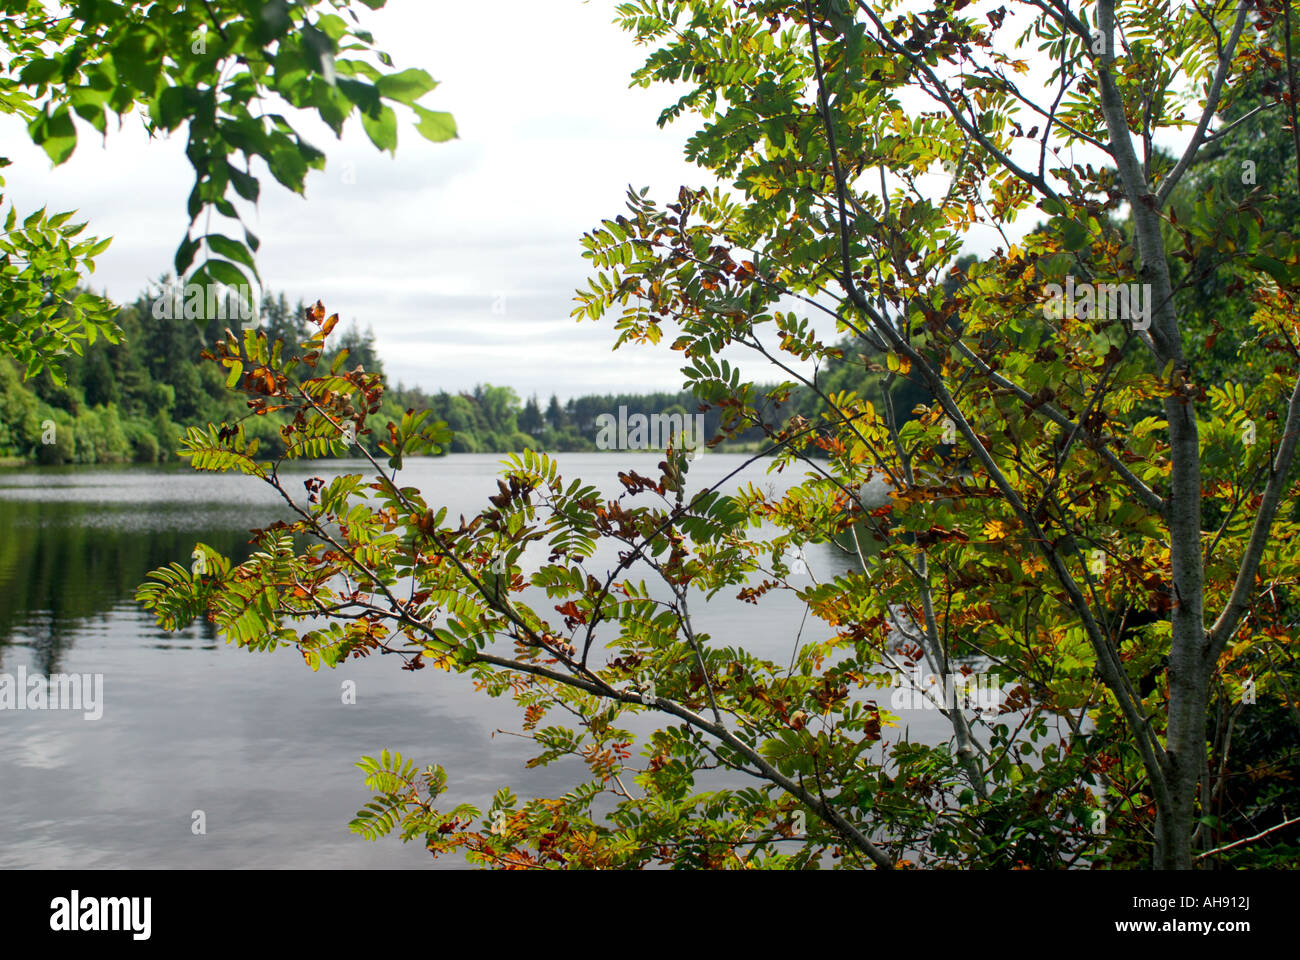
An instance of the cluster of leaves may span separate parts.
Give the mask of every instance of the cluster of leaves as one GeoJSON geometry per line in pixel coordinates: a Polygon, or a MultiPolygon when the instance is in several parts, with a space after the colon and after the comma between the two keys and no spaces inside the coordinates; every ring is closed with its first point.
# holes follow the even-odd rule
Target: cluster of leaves
{"type": "MultiPolygon", "coordinates": [[[[1127,37],[1127,58],[1091,51],[1092,9],[1028,3],[1029,25],[1015,46],[1038,42],[1056,61],[1057,102],[1040,108],[1029,130],[1005,12],[944,3],[915,13],[831,0],[815,3],[644,0],[619,6],[621,24],[654,49],[636,79],[690,87],[662,118],[703,115],[689,155],[731,188],[684,189],[667,205],[630,190],[626,214],[603,223],[582,241],[597,275],[578,296],[578,318],[612,318],[621,344],[671,340],[693,395],[724,410],[720,433],[763,428],[774,470],[804,470],[788,491],[688,489],[686,457],[670,450],[654,477],[623,471],[617,498],[560,475],[554,461],[536,452],[513,457],[489,506],[456,524],[396,479],[407,443],[444,443],[445,433],[408,417],[389,426],[388,466],[311,485],[303,507],[230,425],[186,440],[200,468],[244,470],[276,486],[298,518],[265,533],[261,553],[206,580],[162,574],[139,595],[170,626],[204,611],[228,637],[257,648],[293,643],[313,666],[384,649],[422,666],[468,673],[486,694],[515,698],[541,764],[575,758],[590,776],[565,796],[520,801],[501,791],[489,811],[435,809],[444,774],[388,758],[364,765],[377,797],[353,826],[369,837],[393,831],[489,865],[754,867],[1150,864],[1188,864],[1193,843],[1208,859],[1248,836],[1217,799],[1244,775],[1227,720],[1210,731],[1206,717],[1240,715],[1252,684],[1294,714],[1294,600],[1300,582],[1294,461],[1300,348],[1294,241],[1261,200],[1208,194],[1194,224],[1163,207],[1189,164],[1135,161],[1128,127],[1179,127],[1185,91],[1268,47],[1267,23],[1241,40],[1246,8],[1225,17],[1141,2],[1095,13],[1102,38],[1127,37]],[[1165,244],[1198,264],[1212,247],[1249,278],[1251,383],[1204,382],[1179,321],[1194,281],[1151,303],[1151,287],[1170,283],[1165,244]],[[689,604],[729,592],[758,606],[775,590],[793,590],[830,636],[792,638],[789,662],[776,663],[695,630],[689,604]],[[997,679],[1003,701],[992,709],[937,703],[952,732],[947,743],[913,743],[879,690],[920,667],[947,683],[977,668],[997,679]],[[1044,227],[953,273],[964,233],[1038,210],[1044,227]],[[792,582],[789,551],[812,541],[841,545],[847,570],[822,582],[792,582]],[[1049,289],[1075,285],[1139,285],[1121,314],[1097,298],[1084,310],[1045,311],[1049,289]],[[824,390],[808,363],[880,365],[877,394],[824,390]],[[856,357],[787,307],[793,301],[824,315],[874,352],[856,357]],[[815,413],[772,426],[767,411],[802,388],[822,401],[815,413]],[[723,351],[760,356],[786,379],[760,390],[723,351]],[[1077,143],[1109,152],[1123,174],[1066,159],[1077,143]],[[910,411],[895,408],[903,380],[927,393],[910,411]],[[928,94],[933,110],[903,112],[906,88],[928,94]],[[519,559],[534,542],[549,552],[526,574],[519,559]],[[950,186],[938,196],[922,178],[946,168],[950,186]],[[1188,610],[1217,616],[1188,637],[1188,610]],[[743,788],[712,776],[719,769],[751,778],[743,788]],[[635,718],[649,711],[659,723],[643,735],[635,718]],[[1192,655],[1182,677],[1164,666],[1192,655]]],[[[338,441],[375,396],[363,374],[293,379],[303,362],[250,341],[217,354],[256,412],[283,404],[301,412],[302,453],[338,441]]]]}
{"type": "MultiPolygon", "coordinates": [[[[115,343],[121,333],[113,319],[115,307],[105,299],[80,289],[83,276],[94,271],[94,259],[106,249],[111,241],[80,237],[88,224],[71,222],[72,211],[49,216],[43,208],[19,221],[17,209],[9,204],[0,237],[0,343],[7,354],[23,366],[29,379],[48,368],[55,379],[62,379],[56,358],[72,353],[80,355],[86,344],[94,344],[99,337],[115,343]]],[[[0,211],[5,211],[5,196],[0,193],[0,211]]],[[[0,169],[9,163],[0,157],[0,169]]]]}
{"type": "MultiPolygon", "coordinates": [[[[428,109],[417,102],[437,84],[423,69],[394,70],[391,58],[377,48],[347,0],[215,0],[170,6],[139,0],[101,0],[48,4],[33,0],[4,0],[0,7],[0,111],[25,120],[29,134],[57,166],[67,161],[77,146],[77,118],[106,137],[110,120],[138,111],[150,135],[167,135],[184,127],[195,183],[187,202],[189,227],[175,254],[175,272],[199,285],[220,284],[243,289],[258,279],[255,256],[261,240],[245,227],[235,234],[194,227],[206,213],[240,224],[239,201],[257,203],[261,186],[253,161],[261,161],[280,184],[303,193],[308,170],[323,169],[326,155],[300,135],[290,119],[292,109],[313,111],[339,136],[354,113],[378,150],[396,150],[399,107],[413,112],[417,133],[437,143],[457,136],[451,115],[428,109]]],[[[107,304],[99,298],[66,296],[108,241],[88,241],[72,246],[55,236],[70,215],[46,220],[43,212],[31,215],[3,249],[6,290],[0,309],[7,325],[1,343],[34,373],[81,341],[115,333],[107,304]]],[[[384,7],[384,0],[363,0],[369,10],[384,7]]],[[[6,232],[12,229],[16,211],[9,207],[6,232]]]]}
{"type": "MultiPolygon", "coordinates": [[[[933,835],[941,861],[975,845],[963,820],[919,812],[907,798],[916,788],[956,801],[961,779],[944,749],[898,744],[892,772],[870,754],[898,718],[869,698],[850,697],[850,688],[869,691],[884,683],[875,643],[860,635],[802,647],[790,666],[763,660],[738,647],[717,646],[691,627],[687,593],[745,589],[753,573],[781,583],[790,575],[787,561],[766,559],[791,542],[755,543],[747,537],[759,491],[732,498],[711,489],[686,497],[687,457],[672,451],[655,478],[624,472],[620,497],[606,500],[590,485],[563,481],[552,459],[532,452],[514,458],[489,508],[455,525],[395,479],[403,454],[446,442],[446,430],[410,415],[388,426],[387,471],[376,460],[374,483],[355,474],[310,481],[296,520],[259,532],[259,550],[237,567],[200,544],[206,561],[198,572],[176,564],[155,572],[137,596],[171,630],[205,614],[231,640],[259,651],[293,643],[313,669],[379,650],[401,654],[410,670],[433,666],[469,673],[489,695],[512,695],[524,712],[524,730],[541,748],[534,764],[579,758],[592,778],[564,797],[518,803],[503,792],[475,830],[480,811],[465,806],[441,813],[433,805],[446,774],[426,770],[423,791],[401,760],[363,763],[378,795],[353,824],[362,835],[424,836],[434,854],[459,850],[476,862],[501,866],[637,866],[659,861],[680,866],[809,866],[827,859],[857,864],[862,852],[817,814],[838,817],[803,781],[833,782],[852,817],[879,809],[906,842],[933,835]],[[716,765],[767,771],[762,787],[701,791],[696,777],[716,765]],[[643,746],[643,765],[631,764],[634,736],[622,719],[649,710],[664,711],[684,722],[656,731],[643,746]],[[603,541],[618,547],[617,566],[598,578],[591,566],[603,541]],[[521,557],[531,542],[543,543],[546,560],[525,577],[521,557]],[[577,730],[543,723],[557,709],[580,719],[577,730]],[[672,593],[658,598],[641,576],[648,567],[672,593]],[[818,672],[829,657],[838,661],[834,671],[818,672]],[[553,616],[533,605],[543,596],[553,616]]],[[[317,456],[344,440],[374,402],[376,384],[360,372],[311,375],[331,323],[318,305],[309,316],[321,329],[292,356],[254,332],[223,342],[213,356],[247,397],[251,416],[294,410],[283,459],[317,456]]],[[[190,431],[182,446],[198,470],[237,470],[267,481],[289,500],[274,461],[261,461],[239,424],[190,431]]],[[[834,591],[857,589],[851,576],[810,594],[814,610],[834,591]]]]}

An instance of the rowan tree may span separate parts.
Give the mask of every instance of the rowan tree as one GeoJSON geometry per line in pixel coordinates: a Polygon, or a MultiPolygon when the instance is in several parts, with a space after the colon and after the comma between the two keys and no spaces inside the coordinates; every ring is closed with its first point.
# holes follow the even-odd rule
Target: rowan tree
{"type": "MultiPolygon", "coordinates": [[[[294,518],[260,533],[261,550],[239,566],[212,555],[201,576],[179,565],[158,571],[139,596],[171,628],[205,613],[235,642],[262,650],[294,644],[313,668],[380,650],[469,676],[487,695],[514,697],[541,764],[576,755],[591,775],[562,796],[521,800],[504,787],[488,809],[438,807],[448,772],[385,753],[362,762],[376,796],[352,826],[369,837],[392,832],[499,866],[1004,866],[1141,865],[1185,869],[1283,836],[1287,820],[1246,826],[1222,812],[1225,784],[1239,782],[1231,722],[1262,696],[1294,715],[1295,449],[1300,420],[1296,239],[1275,198],[1243,180],[1205,184],[1174,213],[1175,192],[1205,146],[1229,144],[1264,115],[1297,135],[1291,7],[1028,0],[1001,5],[641,0],[619,5],[619,23],[651,50],[633,82],[677,84],[660,122],[697,122],[686,151],[710,178],[661,204],[642,190],[582,241],[596,274],[578,298],[578,318],[613,321],[618,343],[667,343],[684,356],[684,380],[702,403],[722,409],[724,433],[765,426],[773,469],[802,471],[784,495],[720,485],[689,492],[687,451],[672,449],[654,477],[621,471],[622,495],[608,498],[536,452],[514,457],[485,509],[457,521],[399,480],[403,457],[447,444],[448,431],[414,413],[386,428],[387,465],[313,484],[301,503],[232,423],[192,432],[185,443],[197,469],[243,470],[276,487],[294,518]],[[789,661],[757,658],[740,637],[711,637],[694,628],[692,606],[726,594],[752,603],[757,623],[773,591],[794,590],[830,638],[791,637],[789,661]],[[902,739],[889,688],[919,664],[945,686],[980,668],[1005,694],[995,710],[941,703],[952,738],[930,745],[902,739]],[[1250,383],[1206,382],[1196,361],[1216,344],[1186,332],[1206,269],[1239,280],[1251,314],[1218,319],[1253,372],[1250,383]],[[839,576],[810,584],[791,577],[791,556],[806,542],[835,542],[852,555],[839,576]],[[825,392],[810,370],[846,363],[882,374],[862,391],[825,392]],[[1248,110],[1235,100],[1242,76],[1263,68],[1285,77],[1248,110]],[[770,410],[800,389],[820,397],[819,414],[770,424],[770,410]],[[742,353],[784,382],[761,390],[734,358],[742,353]],[[898,410],[896,388],[905,378],[925,388],[914,410],[898,410]],[[544,543],[545,562],[525,575],[518,562],[530,543],[544,543]],[[752,778],[743,789],[710,779],[717,766],[752,778]],[[981,231],[994,248],[952,269],[981,231]],[[632,733],[636,713],[657,721],[651,735],[632,733]],[[600,545],[614,544],[617,562],[597,565],[600,545]]],[[[383,386],[362,371],[315,371],[332,319],[316,305],[317,335],[292,352],[250,331],[222,342],[213,357],[250,396],[250,414],[289,407],[288,457],[317,455],[364,431],[383,386]]],[[[1300,186],[1300,167],[1269,181],[1300,186]]]]}

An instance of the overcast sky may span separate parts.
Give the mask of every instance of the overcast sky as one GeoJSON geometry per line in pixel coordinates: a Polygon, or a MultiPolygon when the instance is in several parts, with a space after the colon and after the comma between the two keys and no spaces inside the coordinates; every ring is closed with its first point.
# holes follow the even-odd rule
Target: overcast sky
{"type": "MultiPolygon", "coordinates": [[[[423,66],[442,84],[420,102],[455,114],[461,139],[430,145],[408,125],[400,131],[396,157],[376,151],[353,118],[342,141],[304,114],[300,127],[328,154],[328,170],[310,174],[305,200],[264,176],[261,204],[247,219],[262,242],[258,266],[268,287],[311,302],[320,297],[330,311],[373,326],[386,369],[394,380],[453,390],[489,381],[548,396],[632,389],[677,389],[680,356],[662,347],[612,351],[612,325],[570,319],[574,291],[589,275],[578,238],[601,219],[622,213],[626,185],[650,186],[657,196],[673,196],[679,183],[703,183],[703,173],[681,159],[687,125],[661,132],[654,122],[669,93],[628,88],[628,77],[645,56],[615,24],[610,0],[495,0],[491,5],[437,0],[391,0],[383,12],[357,10],[399,68],[423,66]]],[[[52,211],[77,208],[98,235],[114,237],[91,282],[126,301],[168,268],[186,226],[185,202],[193,183],[182,131],[168,140],[148,141],[137,118],[110,132],[106,144],[84,123],[73,159],[55,170],[13,117],[0,122],[9,167],[7,193],[23,213],[47,204],[52,211]]]]}
{"type": "MultiPolygon", "coordinates": [[[[628,80],[647,52],[613,24],[614,0],[495,0],[491,5],[439,0],[389,0],[388,9],[375,13],[354,5],[398,68],[424,67],[442,84],[421,103],[455,114],[461,138],[445,145],[425,142],[406,122],[395,157],[375,151],[353,117],[341,143],[320,123],[299,113],[300,129],[328,154],[328,168],[309,176],[305,200],[264,176],[261,204],[247,219],[262,243],[258,262],[265,284],[295,300],[323,300],[328,310],[372,327],[390,378],[430,389],[463,390],[481,382],[511,385],[524,397],[680,388],[680,356],[665,346],[610,349],[615,337],[610,321],[580,323],[570,318],[574,291],[590,274],[578,238],[602,219],[622,213],[626,186],[648,187],[660,201],[673,198],[680,184],[707,184],[706,174],[682,159],[682,144],[695,128],[689,120],[659,130],[655,118],[674,95],[669,88],[629,89],[628,80]]],[[[138,118],[103,139],[83,123],[76,154],[55,170],[14,117],[0,120],[9,167],[7,193],[21,211],[78,209],[99,236],[115,237],[91,282],[118,300],[129,300],[169,267],[186,225],[185,202],[193,183],[181,131],[169,140],[148,141],[138,118]]],[[[770,372],[745,370],[763,381],[774,379],[770,372]]]]}

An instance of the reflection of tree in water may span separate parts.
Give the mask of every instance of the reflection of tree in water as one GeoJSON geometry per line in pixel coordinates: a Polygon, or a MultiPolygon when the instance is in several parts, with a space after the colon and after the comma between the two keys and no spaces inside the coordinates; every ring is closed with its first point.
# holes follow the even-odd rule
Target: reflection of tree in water
{"type": "MultiPolygon", "coordinates": [[[[195,542],[202,541],[239,563],[252,552],[246,529],[186,528],[181,514],[173,526],[142,521],[141,510],[156,521],[159,505],[0,500],[0,668],[4,664],[8,647],[19,637],[32,648],[32,669],[45,673],[60,672],[65,653],[90,619],[106,620],[113,608],[132,603],[134,591],[150,570],[173,561],[189,567],[195,542]]],[[[206,643],[217,643],[215,628],[201,620],[197,631],[206,643]]],[[[247,517],[232,517],[232,523],[245,521],[247,517]]]]}

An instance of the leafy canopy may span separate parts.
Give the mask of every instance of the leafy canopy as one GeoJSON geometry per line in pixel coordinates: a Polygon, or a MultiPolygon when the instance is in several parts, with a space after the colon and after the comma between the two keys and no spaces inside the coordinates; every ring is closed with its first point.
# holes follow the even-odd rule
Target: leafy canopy
{"type": "MultiPolygon", "coordinates": [[[[1275,8],[1050,3],[931,5],[643,0],[619,5],[619,23],[650,49],[635,82],[676,85],[662,121],[697,120],[687,152],[711,177],[662,204],[642,190],[582,240],[596,275],[578,295],[575,316],[613,322],[619,345],[666,342],[683,355],[683,378],[700,402],[723,410],[722,433],[763,427],[772,468],[797,474],[789,491],[688,487],[689,459],[673,449],[652,476],[622,470],[617,495],[604,495],[536,452],[512,457],[488,506],[456,520],[397,479],[404,455],[447,443],[447,431],[412,414],[388,425],[385,466],[312,484],[300,504],[232,423],[187,438],[196,467],[255,474],[292,501],[294,518],[260,534],[260,551],[244,563],[159,571],[139,596],[171,628],[205,614],[231,639],[260,650],[293,644],[313,668],[380,650],[401,654],[407,668],[466,672],[485,694],[515,698],[539,765],[576,758],[587,772],[566,794],[523,800],[503,787],[487,810],[438,807],[448,774],[387,753],[361,763],[376,796],[352,825],[366,837],[392,833],[499,867],[696,865],[710,867],[1188,865],[1253,852],[1258,809],[1223,784],[1244,781],[1232,734],[1294,712],[1297,554],[1294,449],[1300,426],[1300,247],[1267,195],[1216,182],[1172,202],[1220,110],[1238,107],[1229,77],[1290,62],[1291,26],[1275,8]],[[738,638],[697,631],[691,605],[727,594],[752,604],[758,624],[774,591],[792,591],[824,628],[789,636],[789,658],[759,658],[738,638]],[[1250,316],[1217,318],[1253,373],[1249,384],[1206,379],[1222,365],[1198,363],[1210,346],[1187,327],[1207,270],[1225,271],[1243,284],[1250,316]],[[898,678],[917,669],[947,689],[979,672],[1001,692],[995,705],[934,700],[952,735],[938,744],[908,738],[898,678]],[[1029,216],[1042,227],[955,270],[966,237],[1029,216]],[[802,580],[791,557],[809,542],[835,543],[845,554],[844,570],[802,580]],[[878,388],[825,391],[809,367],[882,372],[878,388]],[[770,404],[803,387],[821,400],[813,414],[770,424],[770,404]],[[1157,132],[1195,127],[1185,153],[1174,159],[1153,148],[1157,132]],[[741,352],[784,378],[764,391],[732,359],[741,352]],[[1027,91],[1025,49],[1054,64],[1043,88],[1027,91]],[[912,410],[896,409],[904,381],[921,393],[912,410]],[[522,563],[531,543],[546,551],[541,564],[522,563]],[[1279,709],[1251,713],[1259,690],[1279,709]],[[1073,159],[1091,147],[1105,162],[1073,159]]],[[[251,417],[271,405],[296,410],[288,455],[311,455],[348,439],[377,398],[363,371],[311,373],[321,344],[305,341],[298,360],[248,333],[214,354],[249,397],[251,417]]],[[[1267,110],[1296,112],[1277,86],[1267,110]]],[[[1214,130],[1214,137],[1248,136],[1245,123],[1214,130]]]]}
{"type": "MultiPolygon", "coordinates": [[[[308,172],[325,168],[325,154],[301,135],[293,123],[295,111],[312,111],[339,136],[354,114],[377,149],[395,152],[400,114],[406,114],[422,137],[438,143],[457,136],[451,115],[430,109],[418,102],[438,84],[422,68],[395,69],[390,57],[377,48],[349,0],[205,0],[201,3],[165,4],[144,0],[82,0],[50,4],[36,0],[0,1],[0,111],[25,120],[29,134],[56,166],[67,161],[78,145],[78,119],[106,137],[111,119],[138,115],[151,137],[186,129],[186,154],[196,178],[186,206],[189,226],[174,255],[175,272],[191,283],[247,289],[260,280],[255,258],[261,240],[242,224],[240,203],[258,203],[264,167],[282,186],[302,194],[308,172]],[[229,226],[195,228],[214,216],[229,226]]],[[[0,269],[7,279],[0,303],[0,344],[34,375],[83,342],[117,334],[107,302],[74,289],[109,241],[65,242],[78,234],[64,225],[71,213],[46,219],[43,212],[25,218],[19,231],[11,201],[0,251],[0,269]]],[[[385,0],[360,0],[368,10],[382,9],[385,0]]]]}

